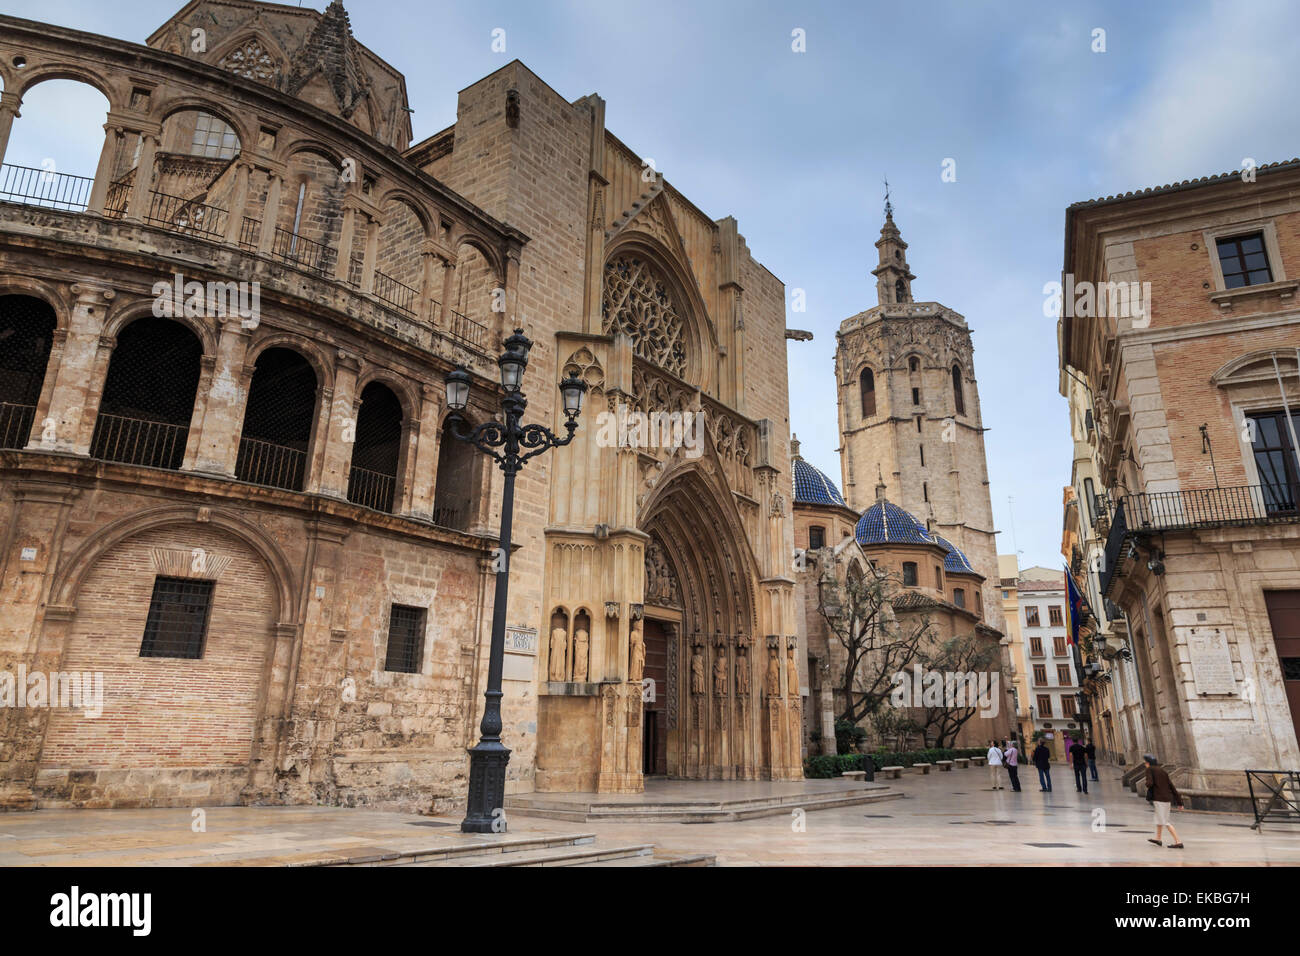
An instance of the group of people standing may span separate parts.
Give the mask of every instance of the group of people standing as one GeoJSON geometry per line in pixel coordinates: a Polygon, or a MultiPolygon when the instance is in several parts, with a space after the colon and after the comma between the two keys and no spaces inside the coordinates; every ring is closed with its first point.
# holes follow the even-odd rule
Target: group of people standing
{"type": "MultiPolygon", "coordinates": [[[[987,758],[992,789],[1006,789],[1002,784],[1002,772],[1005,767],[1013,791],[1020,792],[1021,788],[1018,773],[1021,756],[1014,739],[1007,741],[990,740],[987,758]]],[[[1076,788],[1079,792],[1088,793],[1088,780],[1098,781],[1095,758],[1095,747],[1090,740],[1086,745],[1074,742],[1068,747],[1067,758],[1074,769],[1076,788]]],[[[1044,741],[1040,739],[1030,758],[1038,772],[1041,792],[1052,792],[1051,769],[1051,754],[1044,741]]]]}
{"type": "MultiPolygon", "coordinates": [[[[1156,836],[1148,841],[1162,847],[1162,830],[1168,829],[1171,840],[1170,848],[1182,849],[1183,845],[1170,821],[1170,808],[1183,809],[1183,800],[1165,770],[1153,755],[1145,755],[1147,799],[1152,805],[1155,818],[1156,836]]],[[[1020,793],[1021,787],[1018,773],[1021,755],[1013,738],[1009,741],[990,740],[987,758],[992,790],[1004,789],[1002,773],[1005,768],[1012,790],[1020,793]]],[[[1098,781],[1095,745],[1091,742],[1072,741],[1067,738],[1066,759],[1073,769],[1076,791],[1087,794],[1089,781],[1098,781]]],[[[1051,754],[1044,740],[1040,738],[1030,758],[1038,773],[1041,792],[1052,792],[1051,767],[1051,754]]]]}

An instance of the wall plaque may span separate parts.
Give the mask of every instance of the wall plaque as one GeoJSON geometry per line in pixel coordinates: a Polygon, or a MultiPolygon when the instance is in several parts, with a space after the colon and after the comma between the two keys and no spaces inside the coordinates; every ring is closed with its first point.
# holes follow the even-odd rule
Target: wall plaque
{"type": "Polygon", "coordinates": [[[536,656],[538,648],[538,633],[535,628],[515,627],[507,626],[505,635],[504,648],[506,653],[522,654],[536,656]]]}
{"type": "Polygon", "coordinates": [[[1227,629],[1221,628],[1200,627],[1189,629],[1187,646],[1197,693],[1202,694],[1230,695],[1237,693],[1237,684],[1234,674],[1227,629]]]}

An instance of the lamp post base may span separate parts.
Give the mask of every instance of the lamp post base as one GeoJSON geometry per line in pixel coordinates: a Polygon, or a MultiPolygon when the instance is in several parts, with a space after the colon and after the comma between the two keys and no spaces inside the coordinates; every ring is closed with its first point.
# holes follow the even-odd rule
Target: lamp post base
{"type": "Polygon", "coordinates": [[[493,833],[505,832],[507,824],[504,812],[504,797],[506,769],[511,751],[500,743],[481,740],[476,746],[470,749],[470,771],[467,814],[461,825],[462,832],[493,833]]]}

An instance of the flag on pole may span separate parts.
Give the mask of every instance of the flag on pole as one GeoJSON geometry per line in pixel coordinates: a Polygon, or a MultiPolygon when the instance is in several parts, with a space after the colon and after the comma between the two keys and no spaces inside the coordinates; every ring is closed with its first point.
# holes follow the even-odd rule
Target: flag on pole
{"type": "Polygon", "coordinates": [[[1067,568],[1064,572],[1067,593],[1068,637],[1069,643],[1078,645],[1079,632],[1082,625],[1085,610],[1088,606],[1086,600],[1075,585],[1072,576],[1067,568]]]}

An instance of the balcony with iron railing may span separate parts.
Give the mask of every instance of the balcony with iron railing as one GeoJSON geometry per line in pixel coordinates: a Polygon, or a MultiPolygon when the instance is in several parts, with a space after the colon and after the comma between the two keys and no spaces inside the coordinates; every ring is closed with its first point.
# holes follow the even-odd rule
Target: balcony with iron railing
{"type": "Polygon", "coordinates": [[[419,294],[417,290],[382,272],[375,270],[374,274],[373,289],[374,295],[388,305],[401,311],[409,316],[415,316],[415,304],[418,300],[419,294]]]}
{"type": "MultiPolygon", "coordinates": [[[[487,326],[452,309],[445,309],[439,330],[453,340],[467,348],[483,353],[490,348],[491,331],[487,326]]],[[[439,302],[431,301],[431,314],[436,315],[439,307],[439,302]]]]}
{"type": "Polygon", "coordinates": [[[375,510],[387,512],[392,512],[396,485],[396,476],[382,473],[352,465],[350,469],[347,496],[349,501],[375,510]]]}
{"type": "Polygon", "coordinates": [[[1133,494],[1121,497],[1117,500],[1107,536],[1101,589],[1104,596],[1109,596],[1114,582],[1123,576],[1122,566],[1132,540],[1152,534],[1217,528],[1300,522],[1300,484],[1284,483],[1133,494]]]}
{"type": "Polygon", "coordinates": [[[145,220],[148,224],[160,226],[176,232],[196,235],[220,241],[224,239],[229,214],[224,208],[155,191],[150,191],[150,207],[145,220]]]}
{"type": "Polygon", "coordinates": [[[307,457],[306,451],[244,436],[240,440],[236,466],[236,478],[255,484],[295,491],[302,491],[307,457]]]}
{"type": "Polygon", "coordinates": [[[188,426],[101,413],[97,420],[89,457],[115,462],[176,470],[180,468],[183,461],[188,435],[188,426]]]}
{"type": "Polygon", "coordinates": [[[0,201],[4,201],[81,212],[86,210],[94,183],[94,178],[11,164],[3,164],[0,168],[0,201]]]}
{"type": "Polygon", "coordinates": [[[36,407],[32,405],[0,402],[0,448],[23,448],[28,442],[35,416],[36,407]]]}

